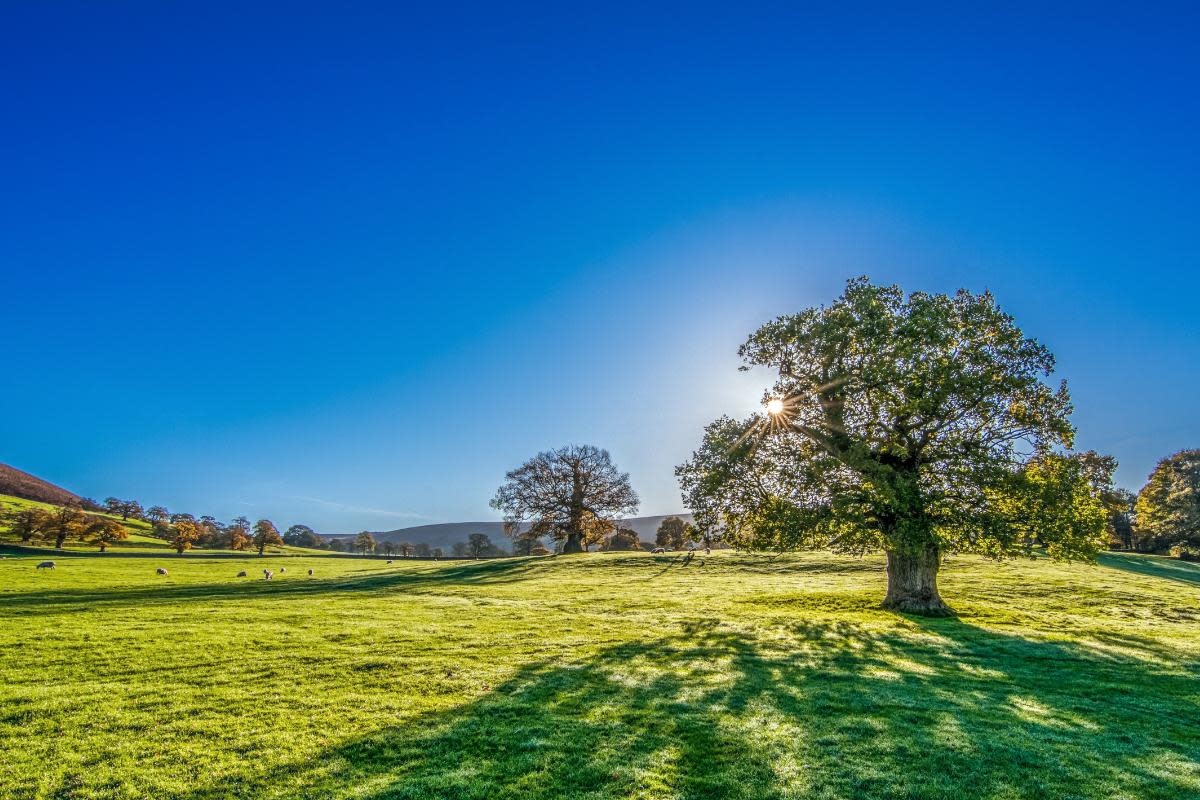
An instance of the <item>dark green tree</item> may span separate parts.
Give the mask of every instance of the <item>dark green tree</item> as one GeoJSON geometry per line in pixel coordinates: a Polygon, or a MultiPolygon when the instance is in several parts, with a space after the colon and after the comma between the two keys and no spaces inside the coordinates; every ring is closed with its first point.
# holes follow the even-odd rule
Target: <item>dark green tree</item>
{"type": "Polygon", "coordinates": [[[695,540],[695,527],[678,517],[672,515],[661,522],[656,532],[656,545],[668,549],[680,549],[690,542],[695,540]]]}
{"type": "Polygon", "coordinates": [[[1155,551],[1177,550],[1200,553],[1200,450],[1184,450],[1160,461],[1139,494],[1136,503],[1136,534],[1143,549],[1155,551]]]}
{"type": "MultiPolygon", "coordinates": [[[[1071,406],[1065,383],[1055,388],[1045,382],[1055,366],[1049,350],[1023,333],[989,294],[903,294],[897,286],[877,286],[862,278],[850,281],[843,295],[830,305],[779,318],[757,330],[739,350],[745,368],[768,367],[778,376],[767,398],[767,412],[742,421],[722,417],[707,428],[701,448],[676,473],[703,535],[722,533],[739,546],[779,549],[826,546],[845,552],[884,551],[888,557],[886,607],[925,614],[948,614],[935,580],[944,553],[972,551],[999,557],[1028,551],[1034,544],[1013,514],[1039,489],[1026,469],[1031,457],[1072,445],[1071,406]]],[[[1088,557],[1100,546],[1089,525],[1060,525],[1040,533],[1041,542],[1058,557],[1088,557]]],[[[1070,478],[1071,469],[1054,469],[1049,475],[1070,478]]]]}

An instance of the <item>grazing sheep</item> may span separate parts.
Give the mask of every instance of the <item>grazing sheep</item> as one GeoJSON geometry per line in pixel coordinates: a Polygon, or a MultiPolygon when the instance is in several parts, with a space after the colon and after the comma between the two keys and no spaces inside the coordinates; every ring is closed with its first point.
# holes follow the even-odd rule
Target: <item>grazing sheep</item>
{"type": "Polygon", "coordinates": [[[237,575],[237,577],[247,577],[248,574],[247,571],[243,570],[244,571],[240,571],[237,575]]]}
{"type": "Polygon", "coordinates": [[[156,569],[156,574],[165,576],[168,575],[168,569],[160,567],[156,569]]]}
{"type": "Polygon", "coordinates": [[[279,570],[279,571],[281,574],[286,572],[286,568],[285,567],[281,567],[279,570]]]}
{"type": "Polygon", "coordinates": [[[311,576],[313,575],[313,569],[309,568],[307,572],[308,575],[311,576]]]}
{"type": "Polygon", "coordinates": [[[653,555],[654,554],[658,554],[665,553],[665,549],[661,547],[657,547],[652,550],[653,555]]]}
{"type": "Polygon", "coordinates": [[[393,562],[389,561],[388,561],[389,564],[393,562]]]}
{"type": "Polygon", "coordinates": [[[56,565],[55,561],[45,561],[37,564],[36,569],[55,569],[56,565]]]}
{"type": "Polygon", "coordinates": [[[269,570],[265,569],[263,570],[264,576],[264,580],[269,580],[273,577],[273,573],[269,570]]]}

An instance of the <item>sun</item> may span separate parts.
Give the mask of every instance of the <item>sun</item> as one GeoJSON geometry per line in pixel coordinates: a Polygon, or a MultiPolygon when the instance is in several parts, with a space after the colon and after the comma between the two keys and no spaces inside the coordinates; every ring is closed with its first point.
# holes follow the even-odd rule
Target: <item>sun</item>
{"type": "Polygon", "coordinates": [[[766,408],[769,414],[778,416],[784,412],[784,403],[782,399],[778,398],[771,398],[766,404],[766,408]]]}

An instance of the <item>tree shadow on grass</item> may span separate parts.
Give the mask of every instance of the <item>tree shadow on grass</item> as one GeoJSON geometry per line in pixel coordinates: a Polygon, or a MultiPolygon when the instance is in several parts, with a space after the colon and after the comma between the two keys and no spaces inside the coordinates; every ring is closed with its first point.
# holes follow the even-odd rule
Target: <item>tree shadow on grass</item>
{"type": "Polygon", "coordinates": [[[1096,560],[1103,566],[1125,571],[1196,585],[1200,585],[1200,565],[1164,556],[1144,555],[1133,555],[1114,553],[1103,553],[1096,560]]]}
{"type": "Polygon", "coordinates": [[[174,796],[171,800],[212,800],[232,797],[365,798],[369,800],[664,797],[681,798],[980,798],[1191,797],[1200,789],[1200,733],[1194,725],[1200,682],[1193,663],[1168,669],[1069,643],[1041,641],[991,632],[954,619],[914,620],[883,631],[849,623],[807,622],[750,633],[712,623],[692,623],[669,635],[617,645],[576,663],[549,661],[527,665],[485,696],[450,712],[432,713],[340,743],[304,761],[255,770],[174,796]]]}
{"type": "MultiPolygon", "coordinates": [[[[262,580],[261,567],[247,567],[250,577],[233,579],[235,569],[241,569],[245,564],[213,564],[208,566],[231,580],[206,583],[165,583],[153,574],[153,564],[147,566],[146,586],[128,587],[64,588],[60,585],[27,592],[0,593],[0,608],[11,610],[33,607],[79,606],[88,607],[129,604],[173,603],[182,600],[232,601],[241,602],[252,598],[271,597],[307,596],[331,593],[419,591],[438,587],[508,583],[524,579],[529,571],[537,567],[537,559],[512,558],[469,562],[448,562],[443,566],[430,562],[431,568],[422,570],[384,571],[373,574],[310,577],[301,573],[279,575],[271,581],[262,580]]],[[[269,568],[277,567],[266,557],[262,566],[269,568]]]]}

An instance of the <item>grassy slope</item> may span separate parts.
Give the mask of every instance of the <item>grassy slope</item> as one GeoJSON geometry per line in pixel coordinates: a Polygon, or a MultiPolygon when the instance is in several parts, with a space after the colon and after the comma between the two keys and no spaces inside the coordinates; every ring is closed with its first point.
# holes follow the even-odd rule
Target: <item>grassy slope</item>
{"type": "MultiPolygon", "coordinates": [[[[128,539],[108,545],[108,551],[116,553],[145,553],[174,552],[170,543],[150,535],[152,527],[148,522],[134,519],[122,520],[120,516],[97,512],[87,513],[112,518],[125,525],[129,532],[128,539]]],[[[19,508],[38,507],[50,512],[57,507],[47,503],[4,495],[0,495],[0,511],[5,512],[19,508]]],[[[64,552],[96,552],[100,549],[93,543],[69,539],[64,545],[64,552]]],[[[269,553],[316,554],[326,552],[307,548],[281,546],[268,548],[269,553]]],[[[19,544],[17,538],[9,534],[7,527],[0,524],[0,546],[7,544],[19,544]]],[[[54,542],[42,542],[29,542],[29,546],[51,550],[54,542]]],[[[195,551],[191,556],[208,552],[233,552],[235,551],[195,551]]]]}
{"type": "Polygon", "coordinates": [[[668,556],[597,554],[555,559],[385,565],[375,560],[288,559],[287,574],[271,582],[234,578],[240,562],[191,560],[170,563],[170,577],[156,577],[145,559],[63,559],[55,572],[35,572],[31,558],[0,561],[0,790],[4,797],[304,798],[746,798],[813,797],[963,798],[1200,797],[1200,586],[1101,566],[953,559],[943,574],[944,591],[961,612],[959,619],[923,620],[880,612],[881,563],[814,554],[776,558],[724,554],[684,567],[668,556]]]}

